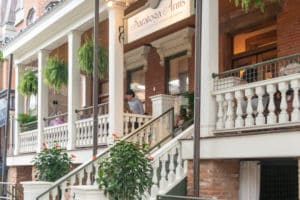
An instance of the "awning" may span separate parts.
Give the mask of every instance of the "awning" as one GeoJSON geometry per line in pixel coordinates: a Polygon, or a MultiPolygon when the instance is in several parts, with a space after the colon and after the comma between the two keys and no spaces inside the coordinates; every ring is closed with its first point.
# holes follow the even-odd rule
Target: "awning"
{"type": "Polygon", "coordinates": [[[4,126],[6,122],[6,113],[7,109],[6,111],[7,104],[7,100],[5,98],[1,98],[3,99],[0,99],[0,128],[4,126]]]}

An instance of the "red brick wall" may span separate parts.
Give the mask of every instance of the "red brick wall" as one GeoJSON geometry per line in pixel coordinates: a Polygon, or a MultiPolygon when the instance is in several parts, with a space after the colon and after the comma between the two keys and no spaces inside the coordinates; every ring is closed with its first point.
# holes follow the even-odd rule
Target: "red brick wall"
{"type": "Polygon", "coordinates": [[[277,24],[278,46],[278,56],[283,56],[300,52],[300,17],[299,12],[300,6],[299,1],[295,0],[285,0],[282,4],[282,9],[277,18],[277,24]]]}
{"type": "Polygon", "coordinates": [[[165,74],[165,67],[160,65],[160,58],[155,48],[151,48],[151,49],[148,55],[148,68],[145,75],[146,94],[145,107],[146,105],[145,112],[146,112],[150,114],[152,113],[152,102],[150,98],[149,97],[159,94],[164,94],[166,91],[165,81],[166,83],[165,74]]]}
{"type": "MultiPolygon", "coordinates": [[[[208,198],[215,198],[219,200],[238,200],[239,190],[239,160],[202,160],[200,163],[200,196],[208,198]]],[[[189,160],[188,164],[187,187],[188,195],[193,195],[193,162],[189,160]]]]}

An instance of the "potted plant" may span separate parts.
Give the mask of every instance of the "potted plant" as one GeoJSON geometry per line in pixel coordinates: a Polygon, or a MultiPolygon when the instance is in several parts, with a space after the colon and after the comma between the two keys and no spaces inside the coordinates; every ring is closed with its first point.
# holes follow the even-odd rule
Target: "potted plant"
{"type": "Polygon", "coordinates": [[[33,71],[29,70],[31,71],[26,71],[20,79],[18,86],[18,91],[24,96],[36,95],[38,92],[38,79],[36,75],[33,71]]]}
{"type": "Polygon", "coordinates": [[[64,60],[59,60],[57,56],[52,56],[54,57],[49,57],[48,61],[47,66],[44,67],[43,71],[44,79],[45,83],[49,85],[50,87],[54,89],[55,92],[59,93],[59,92],[63,85],[67,85],[68,79],[68,70],[67,65],[64,60]]]}
{"type": "Polygon", "coordinates": [[[23,113],[19,113],[17,119],[18,123],[19,121],[20,127],[21,132],[33,130],[37,128],[37,117],[38,116],[29,114],[23,113]]]}
{"type": "Polygon", "coordinates": [[[110,200],[126,200],[141,199],[145,191],[152,185],[151,172],[152,172],[151,161],[146,155],[148,149],[145,145],[141,146],[137,144],[126,141],[120,141],[111,149],[109,157],[100,162],[98,172],[98,176],[97,183],[99,184],[99,188],[104,190],[104,194],[108,196],[110,200]]]}
{"type": "MultiPolygon", "coordinates": [[[[57,143],[51,148],[47,148],[45,144],[43,144],[43,150],[35,156],[33,160],[32,160],[35,172],[35,176],[37,181],[22,182],[24,190],[24,199],[34,199],[41,194],[41,191],[47,190],[53,183],[55,181],[65,175],[71,170],[72,158],[76,157],[73,155],[70,156],[66,153],[59,147],[57,143]]],[[[60,196],[62,195],[62,191],[59,189],[58,191],[60,196]]]]}
{"type": "MultiPolygon", "coordinates": [[[[93,55],[94,43],[91,39],[87,38],[85,38],[85,43],[79,48],[78,53],[78,58],[80,69],[80,70],[89,75],[92,74],[93,70],[93,55]]],[[[98,75],[99,79],[103,79],[107,71],[107,65],[108,61],[107,50],[103,47],[99,45],[98,58],[98,67],[99,71],[98,75]]]]}

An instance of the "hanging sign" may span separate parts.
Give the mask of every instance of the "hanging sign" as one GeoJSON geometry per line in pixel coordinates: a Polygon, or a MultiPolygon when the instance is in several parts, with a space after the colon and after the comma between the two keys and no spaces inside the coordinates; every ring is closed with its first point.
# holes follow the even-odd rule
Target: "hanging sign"
{"type": "Polygon", "coordinates": [[[134,15],[127,18],[127,42],[129,43],[136,40],[148,35],[163,28],[165,28],[188,17],[192,15],[193,11],[192,0],[161,0],[159,6],[155,9],[148,7],[134,15]]]}

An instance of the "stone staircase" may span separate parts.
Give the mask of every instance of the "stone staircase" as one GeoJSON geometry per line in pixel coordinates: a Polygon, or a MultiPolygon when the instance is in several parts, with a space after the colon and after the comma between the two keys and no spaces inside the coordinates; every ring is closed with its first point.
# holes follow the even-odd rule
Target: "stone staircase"
{"type": "MultiPolygon", "coordinates": [[[[151,188],[145,193],[144,200],[156,200],[157,194],[166,194],[186,177],[187,163],[181,157],[181,149],[180,138],[185,137],[192,132],[192,127],[190,127],[175,137],[173,127],[174,111],[173,108],[147,122],[141,127],[123,138],[121,140],[136,142],[140,144],[148,144],[152,150],[149,154],[155,159],[152,162],[153,169],[152,178],[153,184],[151,188]]],[[[96,158],[90,160],[84,163],[68,174],[55,182],[51,187],[36,197],[36,200],[60,199],[63,200],[83,200],[87,199],[91,200],[96,199],[108,199],[104,196],[103,191],[99,190],[96,181],[97,175],[98,163],[103,159],[109,155],[110,150],[113,146],[106,148],[103,152],[98,154],[96,158]]]]}

